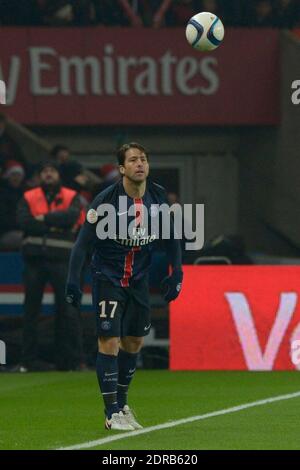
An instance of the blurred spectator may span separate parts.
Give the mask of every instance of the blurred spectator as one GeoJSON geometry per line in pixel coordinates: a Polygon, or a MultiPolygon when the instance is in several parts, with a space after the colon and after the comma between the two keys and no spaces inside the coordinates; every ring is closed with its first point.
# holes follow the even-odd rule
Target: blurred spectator
{"type": "Polygon", "coordinates": [[[55,328],[56,338],[55,359],[57,368],[61,370],[68,370],[77,368],[81,360],[82,349],[79,311],[65,302],[64,293],[69,257],[75,239],[78,226],[82,223],[80,219],[80,201],[76,192],[62,186],[57,164],[53,160],[42,163],[40,167],[40,177],[41,185],[26,192],[18,204],[17,219],[24,234],[22,246],[22,252],[24,260],[24,282],[25,288],[24,317],[24,341],[22,366],[16,368],[21,372],[38,369],[38,347],[37,324],[44,290],[48,281],[53,288],[55,296],[56,316],[56,323],[55,328]]]}
{"type": "Polygon", "coordinates": [[[143,22],[139,14],[139,9],[138,2],[135,0],[132,1],[128,0],[118,0],[118,2],[122,9],[125,16],[128,20],[130,25],[134,27],[139,27],[143,26],[143,22]]]}
{"type": "Polygon", "coordinates": [[[108,26],[143,26],[142,21],[139,15],[139,0],[115,0],[112,5],[112,0],[75,0],[73,8],[75,24],[79,25],[96,23],[108,26]]]}
{"type": "Polygon", "coordinates": [[[272,27],[274,24],[274,13],[272,4],[271,0],[257,0],[254,2],[250,23],[250,25],[254,27],[272,27]]]}
{"type": "Polygon", "coordinates": [[[204,11],[213,13],[221,16],[220,13],[220,6],[217,0],[202,0],[201,5],[201,7],[200,11],[204,11]]]}
{"type": "Polygon", "coordinates": [[[51,154],[52,158],[56,161],[59,166],[59,169],[63,185],[78,192],[80,196],[83,207],[86,207],[92,198],[92,192],[94,188],[94,184],[89,177],[89,173],[84,170],[81,164],[76,161],[71,160],[71,156],[69,148],[63,145],[57,145],[52,148],[51,154]]]}
{"type": "Polygon", "coordinates": [[[0,113],[0,165],[2,170],[6,164],[7,160],[16,160],[20,162],[24,165],[24,158],[22,153],[18,145],[14,141],[7,133],[7,120],[6,116],[2,113],[0,113]]]}
{"type": "Polygon", "coordinates": [[[193,15],[202,10],[194,5],[200,3],[194,0],[174,0],[170,6],[167,21],[166,21],[168,26],[184,26],[193,15]]]}
{"type": "Polygon", "coordinates": [[[72,0],[36,0],[36,9],[35,13],[39,24],[53,26],[67,26],[72,24],[74,18],[73,11],[72,0]]]}
{"type": "Polygon", "coordinates": [[[6,168],[3,174],[3,177],[0,182],[0,249],[10,251],[17,250],[21,247],[22,233],[17,222],[17,206],[23,194],[25,173],[23,166],[17,161],[12,160],[7,162],[6,168]]]}
{"type": "Polygon", "coordinates": [[[105,164],[107,165],[103,165],[100,169],[100,175],[102,178],[102,182],[99,187],[98,192],[102,191],[119,180],[120,178],[120,173],[117,165],[111,164],[105,164]]]}
{"type": "Polygon", "coordinates": [[[73,11],[74,25],[79,26],[83,26],[95,24],[99,18],[99,23],[101,23],[98,12],[97,3],[99,4],[99,2],[92,0],[74,0],[73,5],[73,11]]]}
{"type": "Polygon", "coordinates": [[[36,25],[35,18],[35,6],[36,0],[0,0],[0,24],[7,25],[23,26],[32,25],[36,25]]]}
{"type": "Polygon", "coordinates": [[[300,14],[300,7],[299,0],[277,0],[275,3],[275,9],[274,7],[275,15],[275,25],[280,28],[292,28],[298,24],[299,24],[300,14]]]}
{"type": "Polygon", "coordinates": [[[228,0],[222,0],[221,4],[222,12],[222,19],[224,22],[225,26],[237,27],[244,26],[249,26],[249,18],[251,18],[252,9],[251,4],[253,3],[248,0],[231,0],[229,3],[228,0]]]}
{"type": "Polygon", "coordinates": [[[71,161],[66,163],[62,163],[60,166],[60,173],[65,186],[72,189],[76,190],[79,194],[81,203],[84,208],[88,206],[92,199],[92,193],[88,189],[88,176],[84,173],[82,165],[75,161],[71,161]]]}
{"type": "Polygon", "coordinates": [[[143,18],[143,22],[145,26],[151,26],[157,29],[171,22],[169,19],[170,11],[169,11],[173,0],[141,0],[141,13],[143,18]],[[168,15],[168,20],[166,19],[168,15]]]}
{"type": "Polygon", "coordinates": [[[63,183],[65,186],[76,190],[77,191],[83,188],[87,184],[87,179],[85,175],[83,175],[83,169],[81,165],[77,162],[71,160],[71,156],[69,148],[63,145],[57,145],[52,148],[51,155],[58,165],[63,183]]]}
{"type": "Polygon", "coordinates": [[[25,184],[25,189],[31,189],[35,187],[40,185],[40,178],[38,168],[39,170],[39,164],[31,164],[27,170],[27,176],[25,184]]]}
{"type": "Polygon", "coordinates": [[[67,163],[70,159],[70,153],[69,148],[63,145],[62,145],[59,144],[54,146],[51,152],[51,155],[56,161],[59,165],[65,163],[67,163]]]}
{"type": "Polygon", "coordinates": [[[0,0],[0,24],[22,26],[37,25],[60,26],[85,26],[101,24],[107,26],[129,26],[138,27],[145,26],[157,28],[164,26],[184,26],[189,18],[200,11],[209,11],[216,14],[222,18],[226,26],[272,26],[282,28],[291,28],[299,24],[299,0],[233,0],[104,0],[0,0]]]}

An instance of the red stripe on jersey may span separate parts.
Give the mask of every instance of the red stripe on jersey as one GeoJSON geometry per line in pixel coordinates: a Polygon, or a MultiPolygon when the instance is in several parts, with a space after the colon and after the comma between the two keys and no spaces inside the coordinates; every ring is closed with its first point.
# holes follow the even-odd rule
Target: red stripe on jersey
{"type": "Polygon", "coordinates": [[[134,198],[135,214],[135,225],[137,226],[141,224],[143,220],[143,200],[140,198],[134,198]]]}
{"type": "MultiPolygon", "coordinates": [[[[124,263],[124,270],[123,277],[120,282],[122,287],[129,287],[129,280],[131,277],[133,272],[134,256],[134,252],[136,251],[140,251],[142,247],[133,247],[131,251],[126,255],[124,263]]],[[[143,202],[141,198],[134,198],[135,218],[135,225],[136,227],[141,224],[141,223],[143,219],[143,202]]]]}
{"type": "Polygon", "coordinates": [[[128,287],[129,285],[129,279],[132,275],[133,267],[134,251],[132,250],[125,256],[124,271],[123,277],[121,280],[121,286],[124,287],[128,287]]]}

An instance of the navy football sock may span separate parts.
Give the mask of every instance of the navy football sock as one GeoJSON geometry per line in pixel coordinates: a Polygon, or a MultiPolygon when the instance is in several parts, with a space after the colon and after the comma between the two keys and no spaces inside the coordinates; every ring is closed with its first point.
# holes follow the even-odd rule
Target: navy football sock
{"type": "Polygon", "coordinates": [[[135,372],[136,368],[138,353],[129,353],[121,349],[119,350],[118,361],[119,371],[117,393],[118,402],[119,408],[123,408],[127,403],[128,388],[135,372]]]}
{"type": "Polygon", "coordinates": [[[117,398],[118,369],[118,360],[117,356],[109,355],[98,352],[96,364],[97,376],[99,385],[103,398],[105,406],[105,413],[109,419],[113,413],[119,413],[119,408],[117,398]]]}

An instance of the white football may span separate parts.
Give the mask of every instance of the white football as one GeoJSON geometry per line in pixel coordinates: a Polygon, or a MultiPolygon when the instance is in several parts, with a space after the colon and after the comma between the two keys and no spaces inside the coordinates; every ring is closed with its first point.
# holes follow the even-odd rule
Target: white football
{"type": "Polygon", "coordinates": [[[189,21],[186,28],[186,36],[187,40],[191,46],[197,50],[204,52],[213,50],[217,48],[223,41],[225,32],[223,23],[216,15],[208,12],[202,12],[193,16],[189,21]]]}

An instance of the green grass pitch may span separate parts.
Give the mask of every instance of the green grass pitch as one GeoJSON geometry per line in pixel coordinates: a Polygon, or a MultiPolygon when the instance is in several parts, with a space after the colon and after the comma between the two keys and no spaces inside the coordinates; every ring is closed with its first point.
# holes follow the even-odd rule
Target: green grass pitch
{"type": "MultiPolygon", "coordinates": [[[[116,432],[104,431],[103,406],[94,372],[72,373],[0,374],[0,449],[53,449],[82,443],[120,434],[116,432]]],[[[300,375],[296,372],[181,372],[159,371],[137,371],[129,396],[129,403],[134,409],[141,424],[146,427],[219,410],[254,401],[300,391],[300,375]]],[[[300,449],[299,428],[300,406],[300,397],[272,403],[208,419],[118,440],[95,448],[108,450],[133,450],[138,449],[153,450],[248,449],[300,449]]]]}

